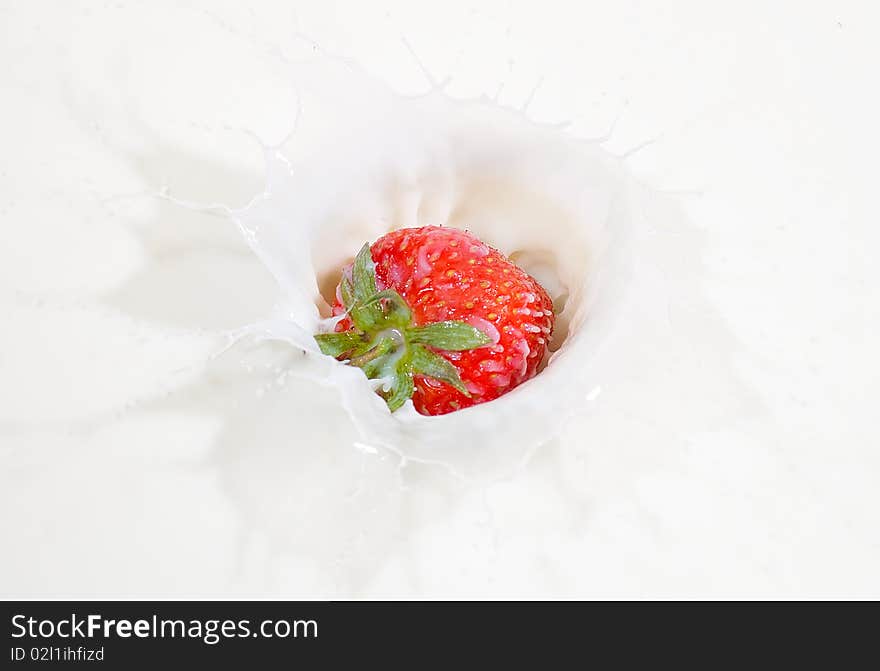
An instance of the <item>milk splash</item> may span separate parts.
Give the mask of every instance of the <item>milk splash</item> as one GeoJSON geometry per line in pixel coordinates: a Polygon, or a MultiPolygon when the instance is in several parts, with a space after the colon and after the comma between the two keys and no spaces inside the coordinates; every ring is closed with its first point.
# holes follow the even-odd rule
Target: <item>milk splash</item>
{"type": "Polygon", "coordinates": [[[628,195],[631,185],[620,162],[593,143],[575,140],[553,128],[537,126],[519,114],[485,101],[455,101],[436,90],[419,97],[404,98],[344,62],[321,61],[295,67],[294,75],[301,97],[296,127],[284,147],[265,147],[267,180],[264,192],[233,216],[251,246],[277,279],[286,298],[274,317],[241,332],[287,343],[303,355],[284,371],[289,381],[328,386],[336,393],[289,409],[289,435],[322,442],[320,431],[307,437],[301,420],[329,426],[346,416],[357,430],[350,447],[375,455],[395,455],[402,460],[440,465],[466,480],[483,481],[511,473],[536,447],[550,440],[572,414],[585,412],[603,382],[589,373],[624,295],[631,267],[628,195]],[[439,417],[417,415],[410,402],[392,415],[361,372],[321,355],[310,335],[324,327],[341,268],[361,245],[393,229],[424,225],[450,226],[469,230],[504,253],[541,281],[553,298],[558,320],[547,364],[537,377],[495,401],[439,417]]]}

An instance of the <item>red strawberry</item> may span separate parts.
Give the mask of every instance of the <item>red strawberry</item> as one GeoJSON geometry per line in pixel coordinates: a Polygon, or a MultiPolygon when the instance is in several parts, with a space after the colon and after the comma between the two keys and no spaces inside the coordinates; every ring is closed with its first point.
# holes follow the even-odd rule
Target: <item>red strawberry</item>
{"type": "Polygon", "coordinates": [[[534,376],[544,355],[554,324],[551,298],[538,282],[500,253],[466,232],[457,229],[428,226],[392,231],[361,251],[353,264],[344,269],[332,314],[346,316],[337,324],[336,333],[315,336],[323,352],[363,369],[369,378],[385,378],[389,385],[383,394],[392,412],[411,397],[418,413],[436,416],[496,398],[534,376]]]}

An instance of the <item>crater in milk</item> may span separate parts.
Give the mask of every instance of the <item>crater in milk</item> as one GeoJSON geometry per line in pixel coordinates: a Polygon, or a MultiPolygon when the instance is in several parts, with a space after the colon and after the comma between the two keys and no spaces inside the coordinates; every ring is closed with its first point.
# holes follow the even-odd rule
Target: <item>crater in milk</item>
{"type": "Polygon", "coordinates": [[[266,149],[267,182],[264,194],[234,216],[250,245],[279,281],[286,299],[274,317],[247,330],[263,338],[285,341],[301,355],[284,364],[286,379],[331,389],[329,394],[308,395],[289,410],[289,436],[348,417],[356,430],[350,447],[375,455],[395,454],[406,460],[440,464],[467,479],[492,478],[521,463],[533,448],[552,438],[570,414],[585,412],[600,383],[589,370],[609,329],[629,278],[628,181],[619,162],[592,143],[573,140],[553,129],[539,127],[488,102],[460,102],[437,93],[404,99],[341,63],[303,68],[296,75],[302,99],[296,131],[282,147],[266,149]],[[361,372],[321,355],[312,338],[327,317],[340,270],[362,245],[393,229],[431,224],[467,229],[503,252],[540,281],[553,298],[558,317],[549,362],[538,376],[497,400],[443,416],[428,417],[417,414],[410,403],[392,415],[361,372]]]}

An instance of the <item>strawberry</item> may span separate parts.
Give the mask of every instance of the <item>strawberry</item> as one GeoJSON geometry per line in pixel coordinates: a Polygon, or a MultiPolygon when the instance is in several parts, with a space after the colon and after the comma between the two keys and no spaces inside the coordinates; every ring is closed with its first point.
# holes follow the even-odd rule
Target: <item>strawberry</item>
{"type": "Polygon", "coordinates": [[[341,318],[334,332],[315,336],[324,353],[363,369],[368,378],[384,380],[381,392],[392,412],[411,397],[418,413],[429,415],[443,414],[497,398],[534,376],[545,353],[554,323],[552,300],[538,282],[501,253],[468,233],[454,228],[429,226],[395,230],[361,249],[354,262],[344,269],[332,313],[341,318]]]}

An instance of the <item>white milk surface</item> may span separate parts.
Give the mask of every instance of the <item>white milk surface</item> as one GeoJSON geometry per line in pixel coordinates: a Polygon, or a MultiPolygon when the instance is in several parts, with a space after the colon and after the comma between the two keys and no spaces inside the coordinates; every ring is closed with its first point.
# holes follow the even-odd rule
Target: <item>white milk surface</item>
{"type": "Polygon", "coordinates": [[[0,597],[43,597],[880,597],[880,435],[874,418],[878,378],[877,152],[876,11],[870,3],[738,3],[729,7],[680,1],[614,3],[7,3],[1,8],[0,309],[0,597]],[[319,355],[310,336],[320,328],[340,269],[364,243],[396,227],[426,224],[466,227],[541,278],[559,310],[552,354],[540,375],[501,399],[444,417],[421,417],[409,405],[391,416],[360,372],[319,355]]]}

